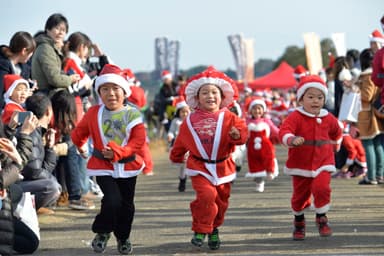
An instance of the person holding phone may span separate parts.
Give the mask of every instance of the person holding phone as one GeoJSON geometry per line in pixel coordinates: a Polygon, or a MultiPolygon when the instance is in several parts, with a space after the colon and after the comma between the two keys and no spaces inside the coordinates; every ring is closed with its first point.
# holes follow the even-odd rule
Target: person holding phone
{"type": "Polygon", "coordinates": [[[57,162],[57,155],[54,149],[55,139],[55,130],[49,127],[49,125],[53,116],[52,104],[50,98],[43,93],[37,92],[30,96],[26,102],[26,110],[31,111],[38,120],[36,129],[31,134],[33,145],[32,154],[24,168],[22,169],[21,174],[25,177],[19,183],[23,190],[23,192],[31,192],[31,194],[35,195],[35,203],[38,214],[50,214],[54,213],[49,207],[55,204],[60,194],[62,189],[56,178],[52,173],[56,166],[57,162]]]}
{"type": "Polygon", "coordinates": [[[5,91],[4,96],[5,106],[2,115],[2,120],[4,124],[8,124],[12,115],[16,111],[21,112],[25,112],[24,106],[27,99],[29,95],[29,85],[28,81],[22,78],[21,76],[13,74],[8,74],[4,76],[3,81],[5,91]]]}

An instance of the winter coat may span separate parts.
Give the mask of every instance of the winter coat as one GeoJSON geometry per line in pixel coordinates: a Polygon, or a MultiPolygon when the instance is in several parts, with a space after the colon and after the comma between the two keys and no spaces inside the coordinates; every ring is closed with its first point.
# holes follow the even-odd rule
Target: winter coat
{"type": "Polygon", "coordinates": [[[43,179],[50,178],[54,169],[55,169],[57,161],[57,156],[55,152],[52,148],[46,148],[43,142],[43,138],[45,131],[45,129],[41,127],[37,127],[31,134],[33,146],[32,154],[27,164],[23,169],[21,173],[24,177],[25,180],[30,180],[43,179]]]}
{"type": "Polygon", "coordinates": [[[360,89],[361,95],[361,102],[362,106],[361,110],[358,115],[358,119],[357,126],[359,130],[360,134],[360,139],[372,139],[384,131],[383,120],[378,118],[375,114],[374,104],[375,100],[379,97],[380,92],[380,88],[373,83],[371,79],[372,70],[373,69],[369,68],[361,72],[357,83],[360,89]]]}
{"type": "Polygon", "coordinates": [[[32,78],[37,80],[38,85],[39,89],[48,91],[50,95],[53,95],[54,91],[57,91],[61,89],[68,88],[72,82],[70,77],[62,71],[62,64],[63,56],[61,50],[56,47],[52,38],[45,34],[41,34],[35,39],[37,47],[32,57],[32,78]]]}
{"type": "Polygon", "coordinates": [[[21,167],[2,156],[2,160],[1,163],[3,167],[0,173],[0,190],[5,189],[7,193],[6,197],[2,199],[2,206],[0,210],[0,255],[11,255],[13,252],[14,223],[13,216],[13,211],[16,207],[17,203],[20,201],[22,192],[18,186],[14,184],[19,178],[19,171],[21,167]]]}
{"type": "MultiPolygon", "coordinates": [[[[4,88],[3,79],[4,75],[9,74],[14,74],[16,73],[10,59],[4,54],[5,45],[1,45],[0,48],[0,108],[2,108],[4,104],[3,93],[4,95],[4,88]]],[[[21,72],[20,76],[27,80],[32,77],[31,76],[31,68],[29,64],[19,63],[19,67],[21,68],[21,72]]]]}

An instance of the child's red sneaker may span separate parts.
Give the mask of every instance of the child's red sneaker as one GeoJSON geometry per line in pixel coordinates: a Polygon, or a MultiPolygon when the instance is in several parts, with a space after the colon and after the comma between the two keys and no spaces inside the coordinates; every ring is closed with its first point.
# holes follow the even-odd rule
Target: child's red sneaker
{"type": "Polygon", "coordinates": [[[331,236],[332,234],[332,230],[328,224],[328,220],[326,216],[323,216],[319,218],[316,218],[316,221],[320,236],[324,237],[331,236]]]}
{"type": "Polygon", "coordinates": [[[293,236],[293,240],[304,240],[305,238],[305,220],[301,220],[303,221],[294,221],[294,227],[293,236]]]}

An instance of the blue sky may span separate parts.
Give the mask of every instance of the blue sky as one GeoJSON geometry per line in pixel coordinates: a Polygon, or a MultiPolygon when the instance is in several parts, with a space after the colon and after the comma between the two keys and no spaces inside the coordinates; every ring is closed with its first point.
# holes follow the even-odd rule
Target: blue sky
{"type": "Polygon", "coordinates": [[[83,31],[107,53],[116,64],[124,68],[131,68],[134,72],[143,71],[150,71],[154,69],[154,38],[164,36],[181,41],[180,60],[180,68],[185,69],[198,65],[213,65],[219,69],[236,68],[227,38],[231,34],[242,33],[244,37],[254,39],[254,59],[265,58],[275,59],[281,56],[287,46],[295,45],[300,47],[304,46],[302,34],[306,32],[315,32],[322,38],[330,38],[333,32],[345,32],[347,49],[354,48],[361,50],[369,46],[368,36],[375,29],[381,29],[379,21],[384,13],[382,0],[324,0],[320,1],[302,0],[268,0],[264,1],[248,0],[229,1],[225,0],[164,0],[160,1],[140,0],[111,0],[107,1],[75,0],[56,1],[46,0],[20,0],[8,2],[2,6],[0,33],[0,44],[7,44],[14,32],[22,30],[32,34],[42,29],[49,15],[56,12],[62,13],[69,21],[69,32],[83,31]]]}

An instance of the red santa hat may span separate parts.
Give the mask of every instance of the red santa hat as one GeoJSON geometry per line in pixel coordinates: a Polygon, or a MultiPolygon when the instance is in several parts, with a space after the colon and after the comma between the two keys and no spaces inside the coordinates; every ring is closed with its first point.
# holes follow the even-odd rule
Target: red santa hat
{"type": "Polygon", "coordinates": [[[162,78],[163,81],[167,79],[172,79],[172,73],[171,75],[170,71],[166,70],[163,70],[161,74],[162,78]]]}
{"type": "Polygon", "coordinates": [[[369,37],[370,38],[370,42],[378,42],[384,44],[384,37],[382,33],[378,30],[377,29],[373,31],[369,37]]]}
{"type": "Polygon", "coordinates": [[[248,107],[247,108],[248,112],[251,112],[251,109],[256,105],[261,105],[265,113],[267,111],[267,107],[265,102],[263,98],[261,97],[254,97],[250,102],[248,107]]]}
{"type": "Polygon", "coordinates": [[[104,84],[107,83],[112,83],[117,85],[121,87],[124,91],[128,98],[131,94],[130,85],[126,78],[127,77],[125,71],[121,69],[117,66],[112,64],[106,64],[101,71],[95,82],[95,89],[98,94],[99,92],[99,87],[104,84]]]}
{"type": "Polygon", "coordinates": [[[308,75],[308,71],[301,65],[300,64],[295,68],[294,72],[294,76],[296,79],[300,79],[303,75],[304,76],[308,75]]]}
{"type": "Polygon", "coordinates": [[[25,84],[27,88],[28,89],[29,89],[29,85],[28,81],[24,79],[20,76],[15,74],[5,74],[3,78],[4,89],[5,93],[4,94],[4,99],[9,99],[12,95],[13,92],[17,86],[17,85],[21,84],[25,84]]]}
{"type": "Polygon", "coordinates": [[[173,102],[173,106],[176,108],[176,112],[179,108],[180,109],[184,107],[187,107],[188,106],[183,96],[179,96],[179,97],[174,98],[173,102]]]}
{"type": "Polygon", "coordinates": [[[322,78],[317,75],[309,75],[301,78],[298,86],[297,93],[297,99],[301,99],[307,89],[311,88],[315,88],[321,90],[319,91],[323,92],[325,98],[325,102],[327,100],[328,90],[326,85],[323,80],[322,78]]]}
{"type": "Polygon", "coordinates": [[[234,96],[234,91],[233,87],[236,86],[233,80],[223,73],[215,69],[214,67],[210,66],[204,71],[191,77],[187,82],[186,89],[185,88],[186,101],[189,106],[194,109],[198,106],[198,102],[196,97],[201,86],[207,84],[211,84],[215,85],[220,88],[224,96],[221,103],[220,108],[229,106],[233,102],[234,96]]]}
{"type": "Polygon", "coordinates": [[[131,86],[135,85],[135,81],[136,79],[134,74],[131,69],[127,68],[128,69],[124,69],[123,71],[129,84],[129,86],[131,86]]]}

